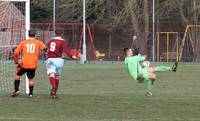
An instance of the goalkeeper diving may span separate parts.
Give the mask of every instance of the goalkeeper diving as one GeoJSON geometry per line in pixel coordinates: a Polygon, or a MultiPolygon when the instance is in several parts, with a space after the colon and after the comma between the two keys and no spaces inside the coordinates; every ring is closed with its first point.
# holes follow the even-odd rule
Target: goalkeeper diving
{"type": "Polygon", "coordinates": [[[133,52],[135,51],[130,48],[124,48],[124,52],[126,56],[124,62],[130,75],[132,79],[137,81],[138,82],[144,82],[145,84],[146,90],[145,95],[148,96],[152,96],[152,91],[151,93],[153,86],[154,82],[156,79],[156,72],[162,72],[171,71],[176,72],[178,65],[178,64],[179,63],[175,62],[172,67],[166,66],[152,66],[154,65],[147,66],[143,66],[142,63],[146,60],[146,56],[145,55],[141,55],[140,56],[139,51],[133,52]]]}

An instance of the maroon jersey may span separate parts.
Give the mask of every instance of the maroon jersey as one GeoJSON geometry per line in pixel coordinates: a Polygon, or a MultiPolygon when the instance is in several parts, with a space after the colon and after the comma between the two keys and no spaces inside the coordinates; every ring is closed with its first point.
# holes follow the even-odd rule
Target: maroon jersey
{"type": "Polygon", "coordinates": [[[62,52],[66,52],[64,53],[67,54],[67,56],[72,57],[72,53],[70,49],[68,47],[66,42],[60,37],[55,37],[48,41],[47,48],[48,48],[47,53],[47,57],[50,58],[62,58],[62,52]]]}

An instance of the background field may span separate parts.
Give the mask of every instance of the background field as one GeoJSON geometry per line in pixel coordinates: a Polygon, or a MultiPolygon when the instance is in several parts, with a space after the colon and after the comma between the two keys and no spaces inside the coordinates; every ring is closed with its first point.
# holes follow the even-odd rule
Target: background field
{"type": "MultiPolygon", "coordinates": [[[[45,71],[45,67],[42,63],[37,70],[35,92],[33,99],[29,99],[22,94],[16,98],[11,98],[9,94],[0,94],[0,120],[3,121],[181,121],[200,121],[200,115],[200,68],[200,64],[180,64],[177,73],[172,72],[159,74],[158,79],[154,86],[152,97],[144,97],[144,84],[139,84],[131,80],[126,70],[122,64],[93,64],[87,65],[65,64],[61,79],[61,83],[58,95],[61,99],[57,100],[52,100],[49,95],[50,86],[45,71]]],[[[158,66],[163,63],[157,63],[158,66]]]]}

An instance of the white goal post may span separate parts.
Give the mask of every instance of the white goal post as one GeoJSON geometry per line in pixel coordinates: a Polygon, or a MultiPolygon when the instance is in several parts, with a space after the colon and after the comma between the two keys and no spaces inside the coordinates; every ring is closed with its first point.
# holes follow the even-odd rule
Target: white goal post
{"type": "MultiPolygon", "coordinates": [[[[9,87],[5,87],[4,91],[3,92],[13,91],[13,84],[15,69],[12,58],[13,50],[20,41],[28,38],[28,32],[30,29],[30,0],[0,0],[0,17],[1,15],[0,22],[0,66],[1,64],[0,72],[0,76],[6,76],[4,77],[0,77],[0,91],[2,91],[4,87],[2,86],[11,86],[9,87]]],[[[25,77],[26,79],[26,83],[21,85],[26,88],[25,89],[25,93],[28,94],[29,92],[29,86],[27,77],[25,77]]]]}

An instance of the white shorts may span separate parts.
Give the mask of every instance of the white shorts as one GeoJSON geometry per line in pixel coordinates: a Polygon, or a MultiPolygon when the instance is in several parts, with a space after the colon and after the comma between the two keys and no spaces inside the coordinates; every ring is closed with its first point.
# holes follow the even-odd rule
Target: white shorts
{"type": "Polygon", "coordinates": [[[48,58],[46,62],[47,72],[48,75],[52,73],[55,73],[56,75],[60,75],[62,71],[63,65],[64,67],[64,59],[60,58],[48,58]]]}

